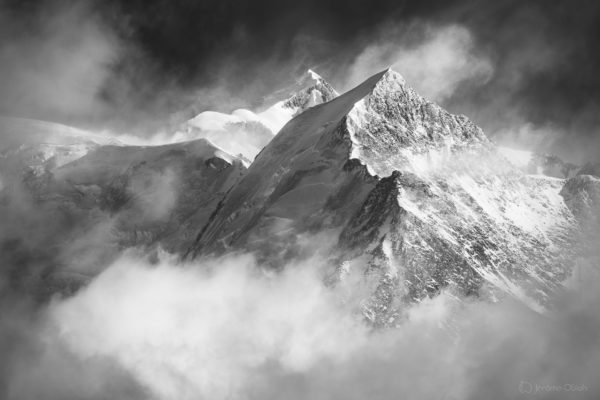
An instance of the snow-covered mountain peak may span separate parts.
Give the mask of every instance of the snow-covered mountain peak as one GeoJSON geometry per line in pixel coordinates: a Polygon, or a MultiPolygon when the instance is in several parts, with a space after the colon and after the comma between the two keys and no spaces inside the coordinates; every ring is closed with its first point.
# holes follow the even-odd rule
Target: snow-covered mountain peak
{"type": "Polygon", "coordinates": [[[393,70],[392,67],[388,67],[383,73],[378,83],[378,85],[381,83],[386,83],[396,85],[406,86],[406,81],[401,73],[393,70]]]}
{"type": "Polygon", "coordinates": [[[307,73],[310,77],[312,79],[317,82],[319,81],[323,81],[323,78],[318,74],[311,69],[309,69],[308,68],[307,73]]]}
{"type": "Polygon", "coordinates": [[[287,93],[279,93],[281,99],[261,112],[255,112],[245,109],[238,109],[229,114],[211,111],[205,111],[183,124],[174,134],[174,141],[184,141],[204,137],[231,154],[241,155],[251,161],[284,125],[294,117],[314,106],[331,100],[339,95],[335,89],[320,76],[310,69],[305,76],[287,93]]]}
{"type": "Polygon", "coordinates": [[[302,83],[305,87],[295,93],[281,104],[285,107],[295,111],[294,112],[293,116],[297,115],[307,109],[316,105],[330,101],[340,94],[326,81],[319,75],[310,69],[309,69],[302,83]]]}
{"type": "Polygon", "coordinates": [[[374,83],[369,93],[355,103],[347,118],[346,125],[352,141],[352,156],[368,167],[372,174],[380,176],[389,176],[394,169],[411,169],[417,171],[422,170],[431,162],[442,160],[456,150],[480,149],[490,145],[482,130],[463,115],[452,115],[437,105],[425,99],[410,87],[399,73],[389,69],[374,76],[374,83]]]}
{"type": "Polygon", "coordinates": [[[394,320],[393,314],[405,300],[419,301],[449,285],[464,293],[496,297],[504,293],[519,299],[537,310],[543,309],[549,293],[557,288],[569,273],[569,234],[575,228],[573,216],[559,194],[564,181],[556,178],[526,176],[499,154],[480,128],[464,116],[451,114],[416,93],[397,72],[386,70],[371,77],[355,88],[328,102],[311,108],[289,121],[258,156],[247,172],[222,201],[207,225],[203,226],[190,253],[196,255],[235,249],[254,251],[268,262],[285,259],[286,255],[300,250],[293,246],[300,234],[325,230],[339,236],[333,252],[338,252],[340,261],[373,277],[376,289],[365,310],[375,323],[387,324],[394,320]]]}

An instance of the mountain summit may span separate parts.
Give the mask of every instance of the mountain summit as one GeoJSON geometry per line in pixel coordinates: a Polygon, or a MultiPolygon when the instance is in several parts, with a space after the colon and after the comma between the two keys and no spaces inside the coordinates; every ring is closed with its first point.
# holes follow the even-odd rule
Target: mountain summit
{"type": "Polygon", "coordinates": [[[245,175],[227,194],[204,227],[200,227],[197,242],[189,251],[192,256],[235,250],[253,251],[266,261],[276,264],[300,251],[301,236],[324,231],[337,238],[330,252],[341,267],[337,273],[353,269],[362,271],[372,283],[372,298],[365,303],[365,314],[377,324],[390,324],[397,318],[402,300],[418,301],[450,286],[463,294],[491,297],[510,295],[537,309],[543,308],[550,292],[558,287],[568,275],[569,234],[575,227],[574,219],[559,194],[564,181],[552,178],[527,176],[510,164],[477,126],[464,116],[451,114],[417,94],[398,73],[387,69],[373,76],[355,88],[329,102],[312,107],[289,121],[258,156],[245,175]]]}

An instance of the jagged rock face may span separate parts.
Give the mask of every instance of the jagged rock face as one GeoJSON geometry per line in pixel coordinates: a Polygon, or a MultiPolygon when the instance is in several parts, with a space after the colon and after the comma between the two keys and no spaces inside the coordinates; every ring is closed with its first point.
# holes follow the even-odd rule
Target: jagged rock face
{"type": "Polygon", "coordinates": [[[490,144],[480,129],[464,116],[454,116],[418,95],[413,89],[407,86],[404,80],[399,74],[390,71],[383,75],[374,87],[372,92],[356,103],[348,115],[348,128],[353,144],[351,157],[364,160],[371,173],[380,176],[389,176],[395,168],[419,169],[418,160],[419,154],[427,157],[437,151],[441,154],[474,147],[480,148],[490,144]]]}
{"type": "Polygon", "coordinates": [[[420,175],[405,172],[392,174],[393,182],[385,183],[390,189],[384,204],[375,189],[340,235],[340,245],[345,249],[344,256],[358,257],[365,252],[373,254],[371,264],[377,264],[385,276],[392,275],[397,279],[396,292],[402,294],[405,300],[418,300],[436,293],[441,288],[452,285],[464,295],[487,294],[495,297],[498,288],[536,307],[544,304],[550,292],[558,288],[569,272],[569,236],[573,228],[571,216],[557,196],[563,181],[545,178],[521,176],[509,172],[495,175],[491,173],[479,174],[456,166],[450,175],[447,171],[420,175]]]}
{"type": "MultiPolygon", "coordinates": [[[[203,139],[192,142],[161,146],[100,146],[81,158],[57,168],[26,169],[18,186],[14,185],[0,192],[0,210],[7,224],[18,225],[20,219],[40,225],[43,236],[38,238],[1,237],[3,247],[9,243],[17,252],[24,245],[33,247],[26,251],[31,255],[50,249],[51,253],[41,256],[21,271],[19,280],[31,282],[44,278],[39,284],[48,285],[53,290],[61,290],[62,286],[76,287],[74,279],[80,282],[97,273],[123,248],[136,247],[155,248],[159,246],[173,253],[181,253],[192,244],[197,232],[195,226],[205,224],[221,198],[246,170],[241,161],[222,152],[203,139]],[[28,204],[21,212],[14,213],[25,199],[28,204]]],[[[13,259],[15,255],[8,250],[2,255],[13,259]]]]}
{"type": "Polygon", "coordinates": [[[549,295],[569,274],[570,233],[575,229],[574,219],[559,195],[563,183],[560,179],[526,176],[500,156],[481,130],[464,116],[453,116],[417,94],[394,71],[386,71],[372,77],[353,90],[325,104],[312,108],[290,121],[257,158],[244,178],[230,191],[199,235],[198,241],[190,252],[195,255],[234,249],[252,250],[268,259],[285,259],[285,251],[298,233],[328,230],[339,238],[332,252],[340,263],[363,271],[378,280],[371,300],[366,302],[365,314],[377,324],[391,324],[397,316],[399,304],[406,300],[417,301],[450,285],[465,294],[495,296],[507,293],[540,310],[549,295]]]}
{"type": "Polygon", "coordinates": [[[327,82],[319,75],[309,69],[308,75],[312,81],[307,87],[301,90],[283,102],[283,106],[287,108],[295,110],[293,116],[296,116],[311,107],[330,101],[339,96],[339,93],[327,82]]]}

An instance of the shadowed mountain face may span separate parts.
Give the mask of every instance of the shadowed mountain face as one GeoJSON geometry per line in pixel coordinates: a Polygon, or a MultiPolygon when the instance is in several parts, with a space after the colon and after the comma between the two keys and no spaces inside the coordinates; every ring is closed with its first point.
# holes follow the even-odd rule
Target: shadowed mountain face
{"type": "Polygon", "coordinates": [[[221,198],[246,169],[239,160],[224,153],[205,140],[156,147],[101,145],[96,144],[86,149],[87,154],[64,164],[55,162],[57,155],[70,154],[81,146],[80,142],[70,145],[63,145],[46,160],[40,154],[45,145],[22,147],[2,161],[13,159],[12,167],[1,170],[6,177],[0,196],[0,212],[4,226],[0,240],[2,244],[2,262],[12,270],[8,272],[10,288],[33,293],[37,298],[56,291],[70,291],[98,273],[124,248],[137,247],[155,249],[159,246],[173,253],[181,252],[192,244],[195,237],[195,226],[204,224],[221,198]],[[29,162],[28,167],[20,165],[29,162]]]}
{"type": "Polygon", "coordinates": [[[228,193],[206,226],[202,227],[197,242],[189,252],[195,256],[232,250],[253,251],[275,266],[300,253],[299,239],[302,235],[325,231],[336,238],[330,252],[339,265],[339,279],[349,267],[363,271],[372,288],[372,298],[365,306],[365,314],[377,324],[391,324],[398,316],[399,304],[405,300],[419,300],[449,286],[464,294],[495,298],[509,294],[536,309],[543,308],[551,292],[559,287],[570,271],[571,234],[577,229],[576,221],[559,194],[565,181],[556,178],[525,175],[506,160],[487,139],[481,130],[465,117],[452,115],[415,93],[396,72],[388,70],[371,77],[356,88],[332,101],[315,107],[291,120],[258,156],[245,175],[228,193]]]}

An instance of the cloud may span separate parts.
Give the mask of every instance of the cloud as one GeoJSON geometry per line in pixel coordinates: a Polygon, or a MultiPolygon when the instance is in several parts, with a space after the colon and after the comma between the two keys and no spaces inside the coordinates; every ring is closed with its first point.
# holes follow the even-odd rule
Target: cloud
{"type": "Polygon", "coordinates": [[[485,82],[495,72],[492,63],[484,56],[476,54],[474,39],[470,31],[463,26],[455,25],[436,27],[425,24],[416,24],[407,30],[394,27],[384,28],[376,40],[370,44],[357,56],[349,70],[348,82],[355,84],[386,66],[390,66],[405,77],[408,83],[424,96],[434,101],[441,101],[450,97],[459,86],[468,81],[485,82]]]}
{"type": "Polygon", "coordinates": [[[119,57],[119,42],[94,13],[87,2],[78,3],[69,7],[52,5],[49,2],[26,18],[18,18],[7,9],[0,8],[0,98],[0,112],[11,115],[55,119],[60,118],[65,119],[98,113],[104,106],[100,98],[101,91],[111,72],[111,67],[119,57]]]}
{"type": "Polygon", "coordinates": [[[43,393],[45,398],[99,398],[109,393],[117,398],[189,399],[205,398],[222,399],[337,399],[391,398],[428,399],[533,398],[523,391],[522,381],[539,388],[535,398],[593,398],[600,393],[594,374],[600,367],[600,343],[595,333],[600,329],[598,271],[588,269],[586,279],[575,279],[573,288],[558,297],[556,307],[546,315],[537,314],[519,303],[508,300],[496,304],[456,298],[450,291],[418,304],[406,305],[402,322],[395,329],[371,330],[360,313],[362,272],[352,270],[349,279],[333,288],[322,283],[328,264],[317,257],[291,264],[278,274],[261,269],[251,255],[233,255],[181,266],[164,257],[155,265],[129,254],[119,259],[87,287],[72,298],[54,301],[35,322],[22,323],[29,340],[15,356],[19,361],[9,366],[8,399],[22,399],[43,393]],[[550,392],[547,385],[561,387],[550,392]]]}
{"type": "Polygon", "coordinates": [[[171,169],[168,168],[163,171],[151,171],[144,174],[133,176],[129,189],[132,193],[133,198],[136,200],[136,208],[141,211],[140,219],[140,223],[158,221],[167,217],[176,205],[180,187],[179,180],[179,176],[171,169]]]}
{"type": "MultiPolygon", "coordinates": [[[[15,400],[36,398],[59,399],[195,399],[199,398],[258,399],[371,399],[599,398],[596,375],[600,367],[600,313],[599,277],[594,267],[578,271],[571,288],[557,295],[556,305],[547,315],[536,314],[521,304],[507,300],[496,304],[456,298],[451,290],[419,304],[406,304],[402,321],[394,329],[374,330],[364,322],[360,307],[367,294],[362,271],[352,270],[350,277],[333,288],[324,284],[324,273],[334,268],[318,254],[308,260],[292,262],[279,272],[264,270],[251,255],[234,255],[182,265],[164,256],[155,261],[130,253],[107,263],[105,253],[116,253],[110,242],[114,220],[102,219],[89,232],[74,231],[78,237],[63,247],[54,245],[59,232],[68,231],[73,219],[59,219],[53,210],[41,208],[25,193],[9,186],[12,208],[0,209],[4,218],[0,236],[7,250],[2,252],[3,271],[1,289],[12,286],[20,275],[37,277],[56,258],[75,271],[100,275],[71,297],[54,299],[51,304],[33,305],[2,293],[0,317],[0,397],[15,400]]],[[[31,115],[70,115],[102,112],[106,105],[98,96],[121,49],[119,43],[90,10],[82,6],[50,14],[30,33],[24,33],[3,14],[1,32],[14,41],[0,40],[2,110],[31,115]]],[[[501,62],[480,51],[474,32],[461,25],[418,24],[406,29],[387,26],[353,59],[349,72],[335,62],[324,66],[350,85],[389,65],[403,74],[409,84],[431,99],[443,102],[466,98],[471,106],[480,98],[463,95],[465,88],[489,83],[497,74],[501,62]]],[[[529,76],[544,71],[554,60],[554,53],[533,47],[506,59],[510,74],[501,76],[490,95],[500,99],[481,120],[501,126],[506,138],[520,144],[529,140],[535,147],[547,133],[545,127],[505,106],[520,93],[529,76]],[[501,117],[491,115],[505,109],[501,117]]],[[[220,73],[214,87],[199,90],[211,101],[227,103],[231,86],[249,98],[284,81],[300,64],[311,61],[313,38],[298,35],[302,39],[286,62],[273,55],[261,68],[249,68],[244,62],[230,62],[231,70],[220,73]],[[256,69],[273,81],[254,80],[240,85],[256,69]],[[223,81],[240,71],[244,72],[226,87],[223,81]]],[[[167,170],[135,179],[131,188],[142,206],[142,220],[162,219],[177,203],[175,174],[167,170]]],[[[132,87],[124,76],[111,82],[112,87],[123,85],[115,103],[127,103],[132,87]]],[[[159,101],[158,109],[183,94],[176,89],[159,101]]],[[[327,53],[335,43],[320,43],[318,52],[327,53]]],[[[313,241],[305,251],[314,252],[313,241]]]]}
{"type": "Polygon", "coordinates": [[[494,133],[494,139],[499,144],[513,148],[544,149],[549,149],[548,145],[561,138],[561,133],[556,127],[548,126],[541,127],[533,124],[533,123],[515,119],[512,124],[508,124],[494,133]]]}

